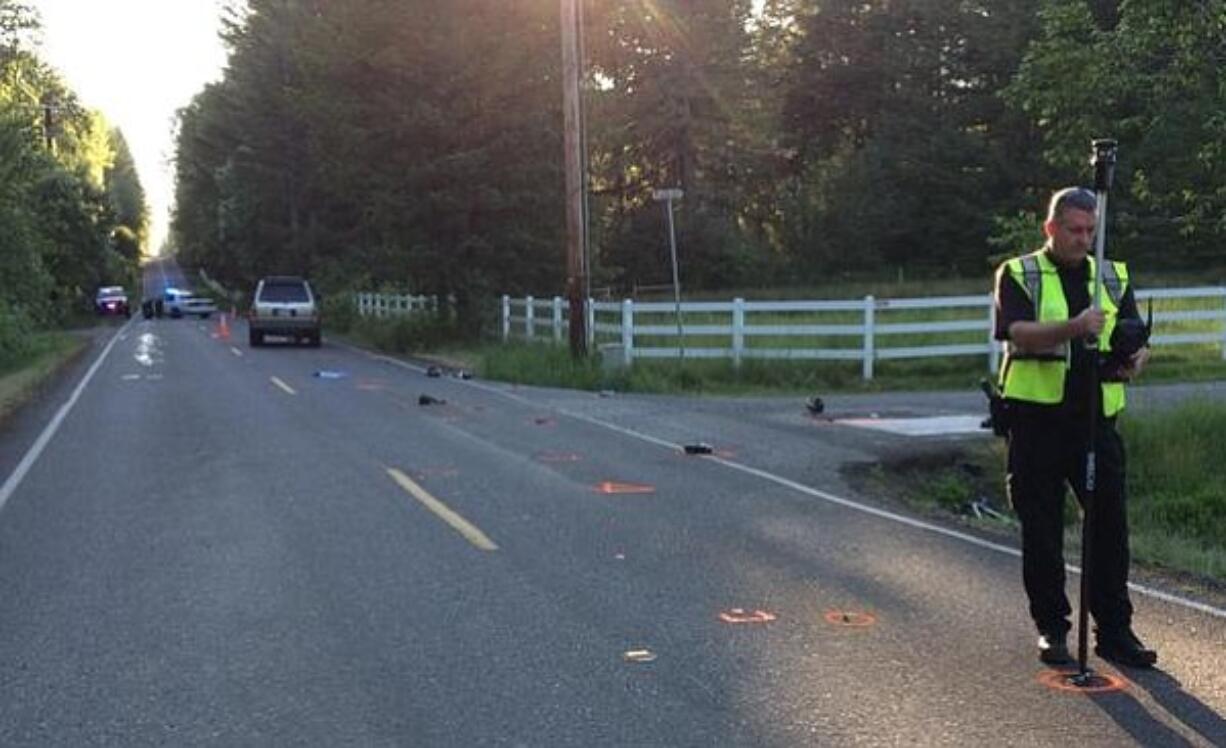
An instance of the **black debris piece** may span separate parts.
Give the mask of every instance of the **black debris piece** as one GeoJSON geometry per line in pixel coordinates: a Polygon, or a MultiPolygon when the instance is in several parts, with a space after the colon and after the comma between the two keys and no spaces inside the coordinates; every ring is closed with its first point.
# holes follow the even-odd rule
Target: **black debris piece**
{"type": "Polygon", "coordinates": [[[809,412],[814,415],[819,415],[824,412],[824,401],[819,396],[814,396],[806,402],[806,407],[809,412]]]}
{"type": "Polygon", "coordinates": [[[713,453],[713,447],[709,444],[701,442],[698,442],[684,445],[684,450],[687,455],[709,455],[713,453]]]}
{"type": "Polygon", "coordinates": [[[426,371],[426,375],[431,378],[436,378],[441,377],[442,373],[441,369],[437,366],[432,366],[428,367],[426,371]]]}
{"type": "Polygon", "coordinates": [[[447,401],[425,394],[419,396],[418,402],[420,406],[439,405],[445,405],[447,401]]]}

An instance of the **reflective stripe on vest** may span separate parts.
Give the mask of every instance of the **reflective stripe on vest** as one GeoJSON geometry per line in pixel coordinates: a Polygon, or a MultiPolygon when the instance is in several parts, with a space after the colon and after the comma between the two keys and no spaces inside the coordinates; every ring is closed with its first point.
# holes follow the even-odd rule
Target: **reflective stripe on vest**
{"type": "MultiPolygon", "coordinates": [[[[1043,351],[1021,351],[1010,341],[1000,379],[1001,390],[1006,398],[1043,404],[1060,404],[1063,399],[1066,373],[1072,361],[1068,343],[1043,351]]],[[[1004,268],[1026,292],[1035,306],[1035,320],[1041,322],[1063,322],[1069,319],[1067,303],[1056,267],[1042,249],[1034,253],[1007,261],[1004,268]]],[[[1107,319],[1099,336],[1099,351],[1110,352],[1110,338],[1115,326],[1119,305],[1127,286],[1127,268],[1123,263],[1109,262],[1104,265],[1102,309],[1107,319]]],[[[1110,382],[1102,384],[1104,416],[1113,416],[1123,409],[1125,400],[1123,383],[1110,382]]],[[[1094,296],[1095,261],[1091,256],[1088,282],[1090,297],[1094,296]]]]}

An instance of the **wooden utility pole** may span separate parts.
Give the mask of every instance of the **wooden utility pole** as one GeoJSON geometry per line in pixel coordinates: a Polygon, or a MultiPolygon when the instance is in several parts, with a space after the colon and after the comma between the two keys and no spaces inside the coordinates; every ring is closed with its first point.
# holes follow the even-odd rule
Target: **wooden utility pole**
{"type": "Polygon", "coordinates": [[[566,292],[569,308],[569,339],[572,355],[578,357],[586,354],[587,343],[585,306],[583,297],[587,284],[586,277],[587,269],[583,250],[586,230],[583,202],[585,192],[581,129],[580,66],[578,36],[578,0],[561,0],[562,75],[563,87],[566,211],[567,236],[566,247],[567,273],[566,292]]]}

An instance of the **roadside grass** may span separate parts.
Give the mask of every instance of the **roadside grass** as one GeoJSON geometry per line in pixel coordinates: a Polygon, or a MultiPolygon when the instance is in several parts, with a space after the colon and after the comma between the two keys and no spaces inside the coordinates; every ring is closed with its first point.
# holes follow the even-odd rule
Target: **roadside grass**
{"type": "Polygon", "coordinates": [[[37,333],[30,340],[27,350],[22,356],[0,361],[0,421],[22,404],[63,365],[77,355],[88,344],[85,339],[65,332],[37,333]]]}
{"type": "MultiPolygon", "coordinates": [[[[1226,475],[1219,469],[1226,461],[1226,404],[1201,400],[1143,415],[1125,413],[1119,425],[1128,456],[1129,518],[1133,559],[1145,566],[1184,573],[1220,585],[1226,582],[1226,475]]],[[[957,516],[961,522],[984,531],[1018,537],[1019,527],[1007,500],[1004,479],[1005,451],[1003,440],[982,440],[950,450],[912,456],[884,464],[852,466],[847,471],[852,480],[872,495],[899,500],[925,513],[957,516]],[[970,504],[982,500],[1004,518],[978,517],[970,504]]],[[[1071,560],[1080,552],[1079,508],[1070,491],[1065,505],[1066,551],[1071,560]]]]}

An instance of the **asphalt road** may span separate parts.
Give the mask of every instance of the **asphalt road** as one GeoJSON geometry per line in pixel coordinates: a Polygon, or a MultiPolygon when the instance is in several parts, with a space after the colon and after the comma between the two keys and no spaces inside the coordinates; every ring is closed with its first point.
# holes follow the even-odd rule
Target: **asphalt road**
{"type": "Polygon", "coordinates": [[[1085,695],[1049,687],[1035,655],[1015,551],[859,498],[839,477],[839,467],[926,439],[981,437],[910,437],[840,423],[843,417],[953,415],[966,411],[957,396],[830,398],[822,420],[781,399],[722,400],[576,393],[427,375],[418,367],[340,345],[248,347],[242,322],[138,319],[104,333],[80,368],[0,434],[0,438],[0,745],[310,745],[713,746],[884,745],[1226,745],[1226,611],[1138,591],[1136,629],[1162,654],[1162,670],[1122,672],[1094,659],[1094,668],[1118,679],[1119,690],[1085,695]],[[678,446],[698,440],[717,447],[714,456],[685,456],[678,446]],[[445,403],[420,406],[423,393],[445,403]]]}

